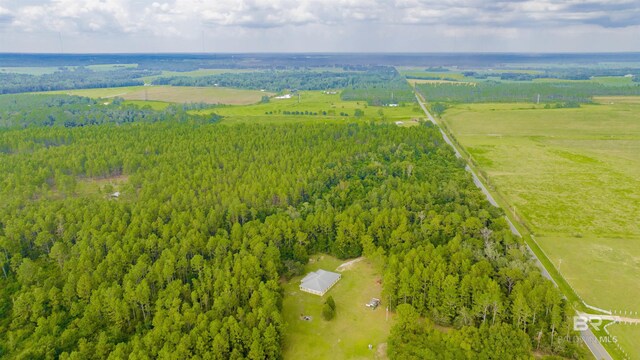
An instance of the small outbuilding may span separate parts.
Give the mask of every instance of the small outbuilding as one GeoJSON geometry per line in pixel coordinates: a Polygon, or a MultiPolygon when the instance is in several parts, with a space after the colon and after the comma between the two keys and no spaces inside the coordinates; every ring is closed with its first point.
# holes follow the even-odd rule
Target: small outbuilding
{"type": "Polygon", "coordinates": [[[301,280],[300,289],[302,291],[310,293],[317,295],[322,296],[341,279],[341,274],[327,271],[321,269],[314,272],[309,273],[301,280]]]}

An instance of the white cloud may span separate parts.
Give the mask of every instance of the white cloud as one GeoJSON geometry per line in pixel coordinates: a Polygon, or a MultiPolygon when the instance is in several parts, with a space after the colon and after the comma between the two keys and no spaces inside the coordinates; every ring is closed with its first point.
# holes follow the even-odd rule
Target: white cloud
{"type": "Polygon", "coordinates": [[[0,7],[0,24],[7,23],[13,20],[13,13],[8,9],[1,6],[0,7]]]}
{"type": "Polygon", "coordinates": [[[621,50],[640,50],[640,43],[627,40],[640,23],[640,8],[635,0],[330,0],[25,0],[0,1],[0,30],[12,35],[4,38],[5,47],[18,43],[29,34],[61,34],[66,38],[75,38],[78,44],[91,44],[91,39],[118,39],[124,48],[120,51],[141,51],[140,46],[133,44],[135,38],[145,46],[161,44],[163,51],[177,50],[184,51],[187,43],[191,50],[201,50],[201,37],[216,38],[215,50],[251,51],[255,49],[279,51],[346,51],[352,50],[381,51],[413,51],[477,49],[479,40],[505,46],[507,50],[516,50],[506,46],[519,36],[534,38],[549,35],[546,43],[533,50],[552,48],[553,41],[561,38],[560,34],[573,34],[571,40],[594,47],[587,36],[598,39],[610,38],[597,46],[609,49],[618,37],[626,39],[619,46],[621,50]],[[582,36],[576,29],[588,29],[582,36]],[[344,45],[345,40],[354,42],[344,45]],[[427,38],[431,43],[424,45],[427,38]]]}
{"type": "Polygon", "coordinates": [[[124,0],[86,0],[82,1],[70,0],[54,0],[45,4],[24,6],[17,9],[14,24],[17,28],[29,31],[48,30],[69,33],[96,32],[120,32],[125,33],[138,31],[140,27],[134,18],[131,9],[124,0]]]}

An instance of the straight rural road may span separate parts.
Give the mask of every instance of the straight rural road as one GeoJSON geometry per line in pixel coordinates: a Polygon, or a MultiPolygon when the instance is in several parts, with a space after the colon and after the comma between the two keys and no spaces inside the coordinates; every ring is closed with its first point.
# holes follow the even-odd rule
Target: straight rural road
{"type": "MultiPolygon", "coordinates": [[[[602,345],[599,340],[590,329],[580,332],[581,337],[596,359],[601,360],[614,360],[602,345]]],[[[431,123],[438,128],[445,142],[452,147],[457,157],[464,160],[459,150],[439,125],[427,109],[421,96],[417,93],[415,94],[417,101],[431,123]]],[[[494,206],[498,207],[500,206],[467,162],[465,169],[471,174],[475,184],[485,195],[490,203],[494,206]]],[[[556,282],[552,278],[547,270],[526,242],[525,244],[529,252],[535,260],[536,264],[544,277],[552,281],[557,288],[556,282]]],[[[521,233],[517,229],[509,218],[505,214],[505,218],[513,234],[522,237],[521,233]]]]}

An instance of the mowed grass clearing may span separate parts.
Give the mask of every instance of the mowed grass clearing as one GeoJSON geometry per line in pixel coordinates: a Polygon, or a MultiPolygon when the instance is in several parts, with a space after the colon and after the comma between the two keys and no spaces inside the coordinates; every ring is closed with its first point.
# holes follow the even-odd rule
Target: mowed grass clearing
{"type": "MultiPolygon", "coordinates": [[[[545,109],[529,104],[491,104],[457,105],[445,112],[444,122],[489,180],[490,185],[512,208],[507,211],[514,212],[535,233],[537,242],[555,266],[574,289],[588,304],[609,310],[640,312],[640,223],[640,116],[640,103],[628,98],[626,101],[605,101],[607,104],[585,105],[577,109],[545,109]]],[[[640,352],[640,342],[636,341],[626,344],[626,352],[640,352]]]]}
{"type": "MultiPolygon", "coordinates": [[[[386,343],[393,321],[393,316],[390,312],[388,320],[386,318],[385,303],[373,310],[365,306],[373,297],[380,298],[382,287],[379,282],[381,275],[370,262],[365,259],[342,271],[342,279],[322,297],[300,291],[299,284],[303,276],[296,277],[284,285],[283,315],[286,323],[284,338],[284,359],[386,359],[386,343]],[[331,295],[336,303],[336,317],[330,321],[324,321],[321,313],[324,302],[331,295]],[[313,317],[311,321],[301,320],[301,314],[313,317]],[[373,344],[373,349],[369,351],[368,344],[373,344]]],[[[311,262],[306,266],[305,273],[319,269],[334,271],[343,262],[327,255],[314,255],[311,262]]]]}
{"type": "Polygon", "coordinates": [[[327,94],[322,91],[303,91],[289,99],[281,99],[271,98],[268,103],[262,103],[246,106],[235,106],[221,107],[209,110],[203,110],[202,113],[214,112],[224,117],[223,122],[260,122],[267,123],[320,121],[324,122],[365,121],[393,122],[398,121],[409,121],[413,119],[423,119],[424,115],[416,103],[401,104],[397,107],[370,106],[364,101],[342,101],[339,94],[327,94]],[[363,115],[359,117],[354,116],[356,109],[362,110],[363,115]],[[291,114],[286,116],[285,112],[292,113],[298,111],[298,115],[291,114]],[[304,113],[315,113],[318,115],[305,115],[304,113]],[[344,117],[341,113],[349,115],[344,117]]]}
{"type": "Polygon", "coordinates": [[[56,93],[83,96],[94,98],[107,98],[120,97],[126,100],[143,101],[155,101],[175,103],[198,103],[240,105],[244,105],[256,103],[265,95],[272,95],[272,94],[255,90],[248,90],[218,87],[189,87],[167,86],[134,86],[132,87],[126,87],[94,89],[69,90],[49,92],[47,93],[56,93]]]}

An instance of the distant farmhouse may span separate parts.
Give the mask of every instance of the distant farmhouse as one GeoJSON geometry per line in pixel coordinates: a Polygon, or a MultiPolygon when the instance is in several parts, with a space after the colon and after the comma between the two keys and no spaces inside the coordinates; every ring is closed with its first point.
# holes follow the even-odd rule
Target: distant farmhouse
{"type": "Polygon", "coordinates": [[[321,269],[314,272],[308,274],[301,280],[300,289],[302,291],[322,296],[341,279],[341,274],[330,272],[321,269]]]}

